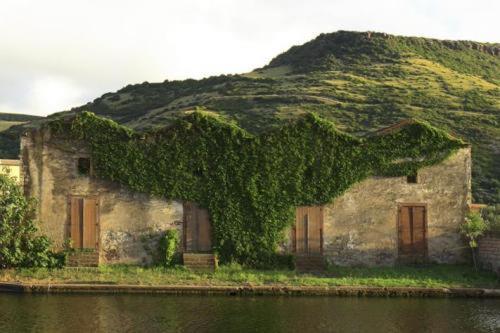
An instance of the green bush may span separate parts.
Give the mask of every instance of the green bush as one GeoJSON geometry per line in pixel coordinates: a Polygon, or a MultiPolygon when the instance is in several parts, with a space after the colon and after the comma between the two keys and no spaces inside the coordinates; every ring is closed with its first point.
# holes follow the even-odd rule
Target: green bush
{"type": "Polygon", "coordinates": [[[170,267],[178,262],[178,251],[177,251],[179,244],[179,235],[177,230],[173,229],[170,229],[165,232],[165,235],[161,238],[159,246],[160,246],[160,260],[162,265],[166,267],[170,267]]]}
{"type": "Polygon", "coordinates": [[[475,251],[478,246],[477,240],[481,236],[488,230],[488,226],[483,219],[479,213],[468,213],[464,222],[460,227],[461,234],[465,236],[468,242],[468,246],[470,247],[473,261],[474,268],[477,269],[476,255],[475,251]]]}
{"type": "Polygon", "coordinates": [[[25,198],[20,187],[14,180],[4,175],[0,175],[0,268],[23,267],[58,267],[64,265],[64,256],[51,251],[51,242],[46,236],[37,236],[37,228],[34,221],[35,201],[25,198]]]}
{"type": "Polygon", "coordinates": [[[267,263],[266,262],[265,264],[258,268],[267,269],[283,269],[294,270],[295,268],[295,257],[291,254],[285,254],[277,253],[272,256],[267,263]]]}
{"type": "Polygon", "coordinates": [[[489,231],[493,232],[494,233],[500,234],[500,204],[495,204],[497,205],[489,206],[487,207],[482,210],[482,215],[485,221],[488,226],[489,231]]]}

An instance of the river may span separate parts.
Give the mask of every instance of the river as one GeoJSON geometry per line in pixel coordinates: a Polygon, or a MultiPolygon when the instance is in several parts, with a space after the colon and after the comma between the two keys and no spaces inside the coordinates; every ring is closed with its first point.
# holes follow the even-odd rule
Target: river
{"type": "Polygon", "coordinates": [[[263,297],[140,295],[34,295],[0,294],[0,333],[19,332],[206,332],[406,332],[500,332],[500,301],[493,299],[456,299],[388,298],[324,297],[263,297]]]}

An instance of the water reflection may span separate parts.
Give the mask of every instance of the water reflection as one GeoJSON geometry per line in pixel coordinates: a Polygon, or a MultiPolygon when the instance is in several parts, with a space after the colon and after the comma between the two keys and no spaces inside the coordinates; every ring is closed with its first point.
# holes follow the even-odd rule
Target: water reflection
{"type": "Polygon", "coordinates": [[[433,332],[500,332],[500,300],[463,299],[348,298],[320,297],[232,297],[136,295],[25,295],[0,294],[0,332],[225,332],[433,332]]]}

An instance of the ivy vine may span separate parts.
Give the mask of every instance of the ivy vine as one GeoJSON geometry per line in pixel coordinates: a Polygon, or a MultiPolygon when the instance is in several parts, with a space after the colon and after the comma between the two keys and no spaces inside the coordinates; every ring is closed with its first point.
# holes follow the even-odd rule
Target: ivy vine
{"type": "Polygon", "coordinates": [[[412,121],[391,131],[362,138],[354,137],[337,130],[332,123],[312,113],[279,128],[257,136],[216,116],[197,110],[169,127],[143,133],[137,132],[89,112],[83,112],[70,118],[53,120],[47,124],[56,137],[66,140],[83,140],[88,143],[94,170],[98,177],[121,183],[133,190],[169,199],[194,201],[209,210],[213,228],[213,246],[223,262],[235,261],[255,266],[273,262],[278,244],[284,239],[284,232],[294,219],[294,207],[304,205],[321,205],[330,202],[356,183],[372,175],[397,176],[412,174],[422,167],[440,162],[465,143],[424,122],[412,121]]]}

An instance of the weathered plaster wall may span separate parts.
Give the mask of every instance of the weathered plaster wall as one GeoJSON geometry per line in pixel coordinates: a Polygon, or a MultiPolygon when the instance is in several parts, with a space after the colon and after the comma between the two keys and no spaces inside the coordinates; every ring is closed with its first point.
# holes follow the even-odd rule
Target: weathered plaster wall
{"type": "Polygon", "coordinates": [[[151,261],[157,246],[158,239],[167,229],[177,228],[182,232],[183,207],[181,203],[156,199],[144,194],[133,193],[113,183],[86,176],[79,175],[77,169],[77,158],[87,156],[85,147],[75,142],[71,143],[59,142],[51,137],[49,131],[29,133],[21,139],[23,167],[25,171],[25,193],[38,199],[38,218],[41,222],[41,232],[49,236],[55,243],[55,247],[60,247],[69,234],[69,196],[99,196],[99,215],[100,263],[147,263],[151,261]]]}
{"type": "Polygon", "coordinates": [[[427,205],[428,255],[430,261],[444,263],[460,262],[464,260],[464,244],[458,232],[458,227],[463,221],[470,202],[471,170],[470,148],[462,148],[441,164],[425,168],[419,171],[418,176],[419,180],[417,184],[407,183],[406,177],[381,178],[371,178],[357,184],[325,208],[324,225],[324,253],[330,262],[340,265],[392,265],[397,262],[398,248],[397,218],[398,214],[398,204],[415,203],[427,205]]]}

